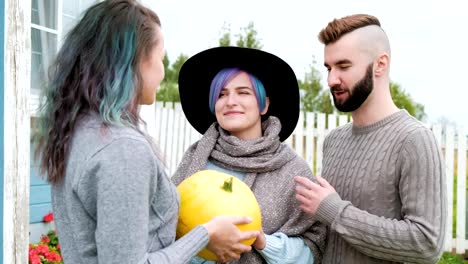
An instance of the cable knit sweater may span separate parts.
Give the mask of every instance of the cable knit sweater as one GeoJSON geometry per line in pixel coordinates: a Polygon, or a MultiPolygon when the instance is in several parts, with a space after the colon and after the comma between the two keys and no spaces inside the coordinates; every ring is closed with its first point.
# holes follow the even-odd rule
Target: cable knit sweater
{"type": "Polygon", "coordinates": [[[445,177],[441,155],[433,133],[404,111],[404,109],[372,125],[364,127],[355,127],[351,123],[333,130],[326,138],[323,149],[323,169],[322,176],[336,189],[337,194],[330,195],[320,204],[316,217],[330,226],[327,246],[323,262],[328,263],[364,264],[371,263],[435,263],[443,250],[444,240],[444,229],[446,225],[446,197],[445,177]]]}

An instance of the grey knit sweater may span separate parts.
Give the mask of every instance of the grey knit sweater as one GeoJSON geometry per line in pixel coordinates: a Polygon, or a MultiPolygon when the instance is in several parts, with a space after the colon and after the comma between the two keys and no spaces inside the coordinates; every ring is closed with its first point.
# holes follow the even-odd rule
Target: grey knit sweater
{"type": "Polygon", "coordinates": [[[358,128],[350,124],[335,129],[326,138],[323,149],[323,170],[322,175],[336,190],[338,194],[329,195],[320,205],[316,217],[330,226],[328,241],[323,263],[365,264],[370,263],[435,263],[443,250],[444,238],[444,229],[446,225],[446,186],[442,158],[434,136],[431,131],[418,122],[405,111],[402,110],[372,125],[358,128]]]}
{"type": "Polygon", "coordinates": [[[86,117],[78,124],[73,137],[64,180],[61,184],[52,186],[52,201],[58,235],[65,264],[120,263],[186,263],[208,243],[208,235],[206,229],[200,226],[174,243],[179,205],[179,197],[177,191],[157,160],[150,145],[143,135],[133,129],[113,126],[104,128],[98,117],[95,115],[86,117]]]}

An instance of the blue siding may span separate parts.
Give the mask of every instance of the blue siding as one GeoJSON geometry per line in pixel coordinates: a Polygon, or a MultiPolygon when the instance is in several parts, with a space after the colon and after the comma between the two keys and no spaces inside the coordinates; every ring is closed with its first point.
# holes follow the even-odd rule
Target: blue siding
{"type": "Polygon", "coordinates": [[[31,174],[30,179],[30,200],[29,204],[30,214],[30,223],[35,223],[42,222],[43,216],[48,213],[52,211],[51,200],[51,189],[49,184],[40,176],[39,172],[39,168],[34,159],[34,147],[31,143],[31,165],[30,170],[31,174]]]}
{"type": "MultiPolygon", "coordinates": [[[[0,55],[0,61],[1,59],[0,68],[0,154],[0,197],[4,197],[4,184],[3,186],[4,178],[4,130],[4,50],[5,44],[4,31],[5,25],[4,0],[0,0],[0,55]]],[[[4,199],[1,199],[0,206],[0,228],[2,236],[2,239],[0,239],[0,262],[3,262],[3,225],[3,207],[4,199]]]]}
{"type": "Polygon", "coordinates": [[[35,202],[35,204],[40,204],[49,203],[51,202],[50,187],[49,185],[41,185],[37,186],[30,186],[35,188],[33,193],[31,191],[30,200],[35,202]]]}

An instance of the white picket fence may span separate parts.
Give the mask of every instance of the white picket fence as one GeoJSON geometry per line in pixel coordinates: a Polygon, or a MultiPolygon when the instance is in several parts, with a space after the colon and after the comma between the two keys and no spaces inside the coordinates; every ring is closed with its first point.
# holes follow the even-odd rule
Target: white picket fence
{"type": "MultiPolygon", "coordinates": [[[[446,251],[454,251],[462,255],[468,248],[468,241],[466,237],[466,222],[467,217],[466,202],[466,177],[457,177],[456,186],[456,197],[454,197],[454,180],[457,175],[467,175],[467,132],[461,127],[448,126],[444,128],[439,125],[428,125],[434,133],[442,149],[444,155],[447,180],[448,216],[446,232],[447,239],[445,247],[446,251]],[[456,215],[455,238],[452,234],[453,230],[452,224],[454,217],[453,212],[454,206],[456,206],[456,215]]],[[[143,118],[147,123],[147,129],[157,142],[163,154],[169,175],[173,174],[186,149],[202,136],[188,123],[179,104],[169,105],[163,108],[163,103],[158,102],[154,105],[143,107],[141,113],[143,118]]],[[[320,174],[322,165],[322,148],[324,139],[328,132],[332,129],[345,124],[350,121],[346,115],[328,115],[321,113],[301,113],[298,124],[294,132],[285,142],[308,162],[315,174],[320,174]]]]}

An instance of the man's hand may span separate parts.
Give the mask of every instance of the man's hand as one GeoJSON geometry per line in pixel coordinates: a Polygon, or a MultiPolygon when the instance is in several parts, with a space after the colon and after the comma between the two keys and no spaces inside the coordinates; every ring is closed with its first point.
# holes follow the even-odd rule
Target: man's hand
{"type": "Polygon", "coordinates": [[[326,196],[336,192],[335,190],[326,180],[319,176],[316,177],[318,183],[315,183],[308,179],[297,175],[294,179],[297,184],[296,189],[296,198],[300,204],[300,208],[305,212],[311,215],[314,215],[318,209],[319,206],[326,196]]]}
{"type": "Polygon", "coordinates": [[[252,246],[256,249],[259,250],[263,250],[265,248],[266,244],[266,238],[264,233],[263,230],[260,230],[260,232],[252,246]]]}

